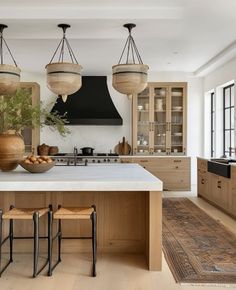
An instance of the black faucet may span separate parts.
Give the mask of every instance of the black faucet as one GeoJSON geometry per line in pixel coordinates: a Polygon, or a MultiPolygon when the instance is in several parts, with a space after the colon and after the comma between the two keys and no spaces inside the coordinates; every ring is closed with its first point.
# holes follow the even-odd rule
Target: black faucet
{"type": "Polygon", "coordinates": [[[77,164],[77,159],[78,151],[77,147],[74,147],[73,151],[74,157],[74,166],[78,165],[77,164]]]}

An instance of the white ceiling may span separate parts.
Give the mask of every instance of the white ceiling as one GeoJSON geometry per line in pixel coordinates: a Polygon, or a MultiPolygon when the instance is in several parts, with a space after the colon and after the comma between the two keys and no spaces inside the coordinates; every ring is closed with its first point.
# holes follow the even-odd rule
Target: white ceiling
{"type": "Polygon", "coordinates": [[[236,24],[236,0],[115,0],[106,1],[102,0],[39,0],[0,0],[0,16],[1,22],[6,24],[10,27],[5,31],[4,35],[19,65],[23,70],[32,71],[42,71],[52,55],[61,36],[61,32],[57,27],[58,23],[71,23],[67,36],[70,40],[71,45],[79,61],[84,68],[84,75],[103,74],[110,74],[112,65],[117,63],[127,36],[127,31],[121,26],[125,23],[132,22],[137,24],[133,34],[144,63],[149,65],[151,71],[181,71],[202,73],[207,67],[219,61],[220,57],[224,58],[228,54],[231,58],[236,53],[235,46],[236,34],[235,30],[236,24]]]}

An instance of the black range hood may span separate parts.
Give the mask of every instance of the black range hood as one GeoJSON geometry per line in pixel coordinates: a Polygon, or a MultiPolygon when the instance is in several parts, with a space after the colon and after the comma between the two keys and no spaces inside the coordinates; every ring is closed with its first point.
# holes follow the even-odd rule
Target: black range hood
{"type": "Polygon", "coordinates": [[[66,113],[66,117],[69,122],[68,125],[122,125],[123,121],[116,108],[114,105],[109,93],[107,85],[107,76],[82,76],[82,86],[79,91],[69,96],[68,97],[66,103],[63,102],[61,97],[59,96],[57,100],[52,109],[52,113],[56,111],[61,115],[66,113]]]}

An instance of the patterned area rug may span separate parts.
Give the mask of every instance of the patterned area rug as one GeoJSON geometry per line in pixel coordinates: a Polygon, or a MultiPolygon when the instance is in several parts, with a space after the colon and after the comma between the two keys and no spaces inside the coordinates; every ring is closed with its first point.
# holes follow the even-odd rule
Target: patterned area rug
{"type": "Polygon", "coordinates": [[[227,284],[236,284],[236,236],[228,230],[221,224],[209,216],[192,202],[186,198],[163,198],[163,250],[168,264],[177,282],[182,283],[195,283],[199,284],[204,283],[227,284]]]}

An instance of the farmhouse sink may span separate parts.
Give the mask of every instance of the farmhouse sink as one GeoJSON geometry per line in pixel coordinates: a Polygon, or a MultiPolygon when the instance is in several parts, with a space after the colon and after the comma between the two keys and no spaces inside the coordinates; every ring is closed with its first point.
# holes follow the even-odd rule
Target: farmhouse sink
{"type": "Polygon", "coordinates": [[[220,159],[216,159],[218,160],[214,160],[208,161],[208,172],[209,172],[228,178],[230,178],[231,169],[230,160],[220,159]]]}
{"type": "Polygon", "coordinates": [[[212,161],[225,164],[235,163],[236,161],[236,159],[232,159],[222,158],[212,158],[211,161],[212,161]]]}

